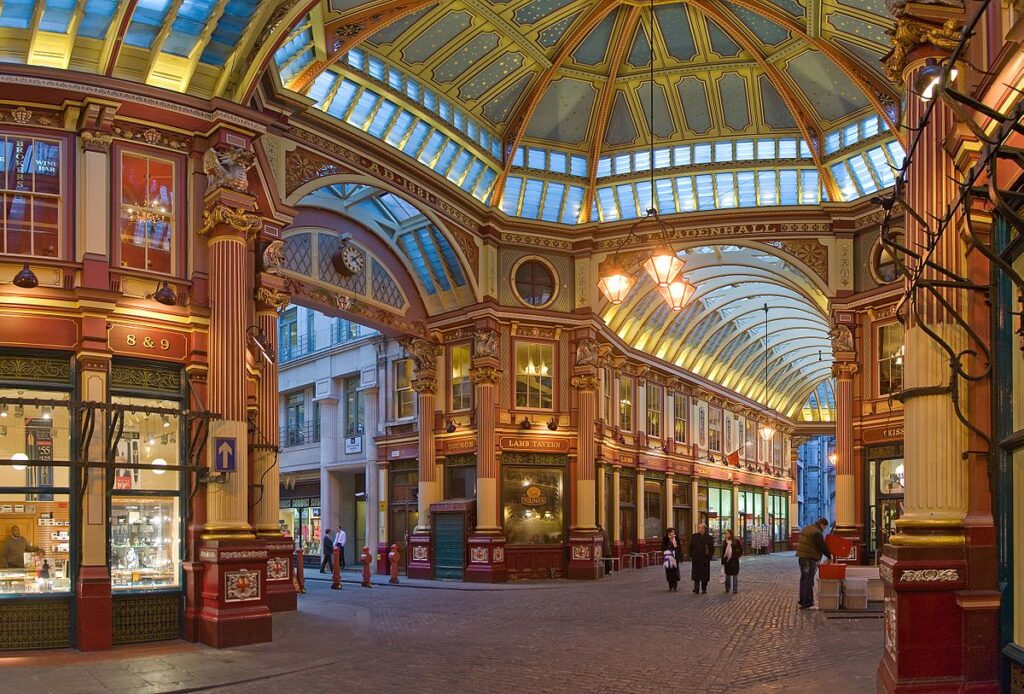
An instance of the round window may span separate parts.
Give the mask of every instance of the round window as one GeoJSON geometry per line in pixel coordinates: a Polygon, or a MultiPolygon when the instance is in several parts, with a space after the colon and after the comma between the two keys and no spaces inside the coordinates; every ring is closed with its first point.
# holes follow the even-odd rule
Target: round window
{"type": "Polygon", "coordinates": [[[528,259],[518,264],[514,273],[514,286],[517,294],[521,301],[530,306],[541,307],[548,305],[554,298],[556,290],[555,276],[552,270],[547,264],[535,259],[528,259]]]}
{"type": "MultiPolygon", "coordinates": [[[[872,252],[870,268],[875,280],[882,284],[894,282],[900,278],[900,269],[899,264],[890,252],[889,248],[883,245],[880,240],[875,242],[872,252]]],[[[896,242],[902,244],[903,242],[903,237],[902,233],[896,233],[895,238],[896,242]]]]}

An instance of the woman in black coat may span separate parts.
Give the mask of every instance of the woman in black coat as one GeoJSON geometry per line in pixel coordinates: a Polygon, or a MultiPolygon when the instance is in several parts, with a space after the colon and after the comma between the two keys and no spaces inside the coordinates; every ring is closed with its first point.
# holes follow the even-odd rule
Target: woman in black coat
{"type": "Polygon", "coordinates": [[[677,537],[674,528],[668,528],[661,544],[661,549],[664,558],[663,563],[665,568],[666,576],[670,592],[677,592],[677,586],[680,579],[680,575],[679,564],[682,560],[682,551],[681,542],[677,537]]]}
{"type": "Polygon", "coordinates": [[[728,594],[731,588],[733,594],[737,593],[738,584],[739,562],[740,558],[743,554],[743,544],[737,539],[735,539],[731,530],[725,530],[725,539],[722,548],[722,562],[725,579],[725,590],[728,594]]]}
{"type": "Polygon", "coordinates": [[[700,523],[696,532],[691,536],[688,549],[691,560],[691,578],[694,584],[693,593],[706,593],[707,586],[710,579],[710,563],[714,553],[714,539],[708,532],[705,524],[700,523]]]}

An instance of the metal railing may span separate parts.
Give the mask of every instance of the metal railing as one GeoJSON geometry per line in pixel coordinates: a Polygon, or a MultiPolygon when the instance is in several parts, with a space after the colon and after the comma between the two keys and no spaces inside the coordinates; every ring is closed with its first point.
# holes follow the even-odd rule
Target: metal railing
{"type": "Polygon", "coordinates": [[[320,428],[318,422],[310,422],[300,426],[290,426],[282,427],[280,433],[280,448],[286,448],[312,444],[320,442],[320,428]]]}
{"type": "Polygon", "coordinates": [[[281,329],[278,342],[278,358],[279,364],[284,364],[302,357],[332,348],[336,346],[377,334],[375,330],[348,321],[340,320],[334,322],[330,328],[312,332],[299,333],[293,341],[286,328],[281,329]]]}

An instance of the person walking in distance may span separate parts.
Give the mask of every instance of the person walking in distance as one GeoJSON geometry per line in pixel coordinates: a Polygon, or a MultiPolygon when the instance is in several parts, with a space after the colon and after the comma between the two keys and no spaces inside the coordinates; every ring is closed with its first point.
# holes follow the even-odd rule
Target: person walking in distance
{"type": "Polygon", "coordinates": [[[800,571],[799,607],[804,610],[813,606],[813,594],[814,582],[819,562],[822,556],[833,559],[824,539],[823,532],[829,525],[827,518],[821,517],[814,523],[804,527],[801,531],[796,555],[799,561],[800,571]]]}
{"type": "MultiPolygon", "coordinates": [[[[596,527],[601,537],[602,543],[602,557],[611,557],[611,550],[608,535],[601,525],[598,523],[596,527]]],[[[606,559],[604,563],[605,567],[604,576],[610,576],[612,569],[612,562],[606,559]]]]}
{"type": "Polygon", "coordinates": [[[709,533],[705,524],[700,522],[695,533],[691,536],[688,547],[688,552],[691,558],[691,578],[694,584],[693,593],[705,593],[710,579],[710,563],[714,553],[714,539],[709,533]]]}
{"type": "Polygon", "coordinates": [[[343,571],[346,567],[345,552],[345,548],[347,537],[346,533],[340,526],[334,538],[334,547],[339,548],[339,561],[340,567],[343,571]]]}
{"type": "Polygon", "coordinates": [[[679,564],[682,560],[682,551],[681,542],[679,541],[673,528],[668,528],[661,544],[661,549],[664,558],[663,561],[670,592],[677,592],[677,588],[680,577],[680,573],[679,564]]]}
{"type": "Polygon", "coordinates": [[[721,560],[725,579],[725,592],[730,593],[730,587],[733,594],[737,593],[738,587],[739,559],[743,554],[743,546],[740,540],[734,538],[732,530],[726,530],[724,534],[724,540],[722,548],[722,556],[721,560]]]}
{"type": "Polygon", "coordinates": [[[320,567],[320,573],[325,573],[325,567],[329,567],[332,574],[333,572],[333,558],[332,554],[333,544],[333,540],[330,528],[326,528],[322,540],[322,561],[320,567]]]}

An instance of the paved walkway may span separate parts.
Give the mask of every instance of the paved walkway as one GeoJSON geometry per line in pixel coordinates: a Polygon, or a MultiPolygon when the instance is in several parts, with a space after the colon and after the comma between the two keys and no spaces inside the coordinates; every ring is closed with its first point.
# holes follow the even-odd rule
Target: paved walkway
{"type": "Polygon", "coordinates": [[[219,651],[178,642],[89,654],[63,652],[0,658],[2,691],[63,694],[208,691],[238,693],[292,691],[391,692],[756,692],[780,690],[836,694],[872,692],[882,641],[881,619],[827,619],[821,612],[796,610],[796,563],[791,554],[745,559],[739,595],[725,595],[716,582],[706,595],[693,595],[683,583],[679,594],[668,593],[660,567],[624,574],[597,582],[546,582],[496,590],[419,590],[412,586],[363,588],[346,584],[342,591],[330,591],[328,581],[310,580],[297,613],[274,616],[274,643],[219,651]]]}

